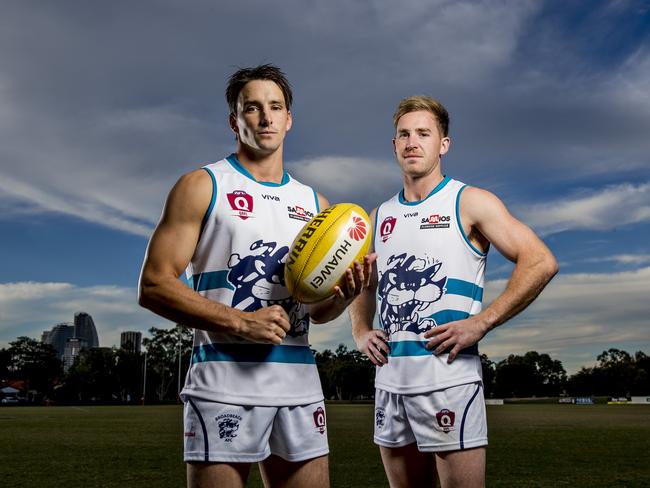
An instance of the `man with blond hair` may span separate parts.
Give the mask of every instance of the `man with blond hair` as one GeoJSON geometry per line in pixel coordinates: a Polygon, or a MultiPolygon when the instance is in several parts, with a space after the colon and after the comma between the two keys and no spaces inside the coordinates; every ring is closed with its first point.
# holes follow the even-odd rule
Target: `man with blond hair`
{"type": "Polygon", "coordinates": [[[394,116],[395,134],[393,141],[394,152],[402,173],[403,187],[399,193],[372,211],[377,272],[373,274],[372,282],[351,306],[353,334],[357,347],[377,366],[374,440],[379,446],[390,487],[435,486],[437,476],[443,488],[485,486],[485,447],[487,443],[487,430],[478,342],[489,331],[505,322],[530,304],[558,271],[557,263],[551,252],[532,230],[510,214],[502,202],[490,192],[466,185],[443,174],[440,160],[450,149],[448,112],[439,102],[429,97],[419,96],[402,99],[394,116]],[[486,256],[491,243],[515,265],[506,289],[488,306],[482,309],[486,256]],[[375,311],[381,327],[373,330],[375,311]]]}

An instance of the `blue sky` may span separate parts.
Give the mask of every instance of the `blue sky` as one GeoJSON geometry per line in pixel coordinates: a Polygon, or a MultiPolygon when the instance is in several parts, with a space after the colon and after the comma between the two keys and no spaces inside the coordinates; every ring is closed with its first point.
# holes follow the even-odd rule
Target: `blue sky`
{"type": "MultiPolygon", "coordinates": [[[[294,124],[285,144],[285,166],[296,178],[313,185],[332,201],[356,201],[368,210],[400,189],[400,177],[391,153],[392,113],[400,98],[417,93],[438,97],[450,110],[452,147],[442,166],[446,174],[497,193],[513,213],[533,227],[556,253],[562,271],[532,307],[485,338],[480,348],[494,360],[535,349],[561,360],[569,372],[594,363],[597,354],[610,347],[650,352],[650,41],[650,2],[439,1],[427,2],[283,2],[281,6],[255,0],[226,4],[204,0],[131,2],[13,2],[3,8],[0,30],[0,347],[21,335],[36,337],[60,321],[72,321],[75,311],[86,311],[94,317],[102,345],[118,344],[120,331],[172,325],[135,304],[137,277],[149,235],[158,218],[167,192],[181,174],[231,153],[233,146],[223,94],[227,78],[237,67],[272,62],[282,67],[294,86],[294,124]]],[[[345,316],[332,324],[312,328],[311,340],[317,350],[352,341],[345,316]]],[[[502,290],[512,267],[493,250],[488,259],[487,302],[502,290]]]]}

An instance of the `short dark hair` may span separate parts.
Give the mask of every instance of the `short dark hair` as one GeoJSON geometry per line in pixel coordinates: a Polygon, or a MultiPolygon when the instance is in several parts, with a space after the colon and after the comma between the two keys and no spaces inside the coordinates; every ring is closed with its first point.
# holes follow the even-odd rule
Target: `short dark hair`
{"type": "Polygon", "coordinates": [[[276,66],[271,64],[265,64],[254,67],[246,68],[242,68],[238,70],[229,78],[225,94],[231,116],[237,113],[237,100],[240,92],[247,83],[254,80],[268,80],[276,83],[283,93],[287,110],[291,110],[292,98],[292,92],[290,84],[287,79],[285,74],[276,66]]]}

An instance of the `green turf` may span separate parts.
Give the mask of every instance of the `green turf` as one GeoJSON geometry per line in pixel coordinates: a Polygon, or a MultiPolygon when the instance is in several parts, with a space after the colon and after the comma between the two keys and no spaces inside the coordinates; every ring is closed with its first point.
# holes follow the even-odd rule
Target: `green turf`
{"type": "MultiPolygon", "coordinates": [[[[133,486],[180,487],[185,483],[182,455],[182,411],[180,406],[128,407],[0,407],[0,482],[3,487],[129,487],[133,486]]],[[[488,407],[490,445],[488,449],[488,486],[537,487],[650,486],[650,406],[505,405],[488,407]]],[[[332,487],[387,487],[378,452],[371,439],[373,410],[371,405],[329,404],[328,409],[332,487]]],[[[252,487],[261,486],[258,471],[254,469],[248,484],[252,487]]]]}

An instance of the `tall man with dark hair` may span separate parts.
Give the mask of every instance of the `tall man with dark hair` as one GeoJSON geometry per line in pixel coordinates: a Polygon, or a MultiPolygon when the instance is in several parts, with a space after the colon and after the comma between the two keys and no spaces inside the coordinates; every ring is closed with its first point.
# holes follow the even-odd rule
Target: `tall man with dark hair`
{"type": "Polygon", "coordinates": [[[557,271],[557,263],[550,251],[531,229],[512,216],[498,198],[485,190],[467,186],[442,174],[441,158],[450,148],[448,112],[439,102],[428,97],[411,97],[401,101],[394,117],[395,130],[394,151],[402,172],[403,190],[372,211],[377,270],[371,284],[351,306],[353,333],[358,348],[377,366],[376,382],[375,441],[378,445],[391,487],[435,486],[437,475],[443,487],[480,487],[485,485],[485,450],[487,431],[477,342],[489,331],[520,312],[534,300],[557,271]],[[516,265],[506,288],[486,309],[481,310],[486,259],[490,243],[516,265]],[[371,328],[376,310],[382,328],[371,328]]]}
{"type": "Polygon", "coordinates": [[[230,78],[226,92],[230,126],[236,136],[237,148],[233,155],[182,176],[170,192],[161,220],[151,238],[142,270],[139,291],[139,303],[162,316],[195,329],[192,359],[183,390],[185,451],[189,487],[242,487],[246,483],[251,463],[258,462],[266,486],[329,487],[325,413],[322,390],[307,335],[310,322],[325,322],[337,317],[368,282],[372,262],[347,270],[346,279],[333,298],[310,308],[293,300],[284,285],[283,268],[289,247],[305,222],[330,203],[310,187],[299,183],[283,170],[283,141],[292,124],[290,85],[282,72],[272,64],[238,70],[230,78]],[[184,274],[189,287],[177,279],[184,274]]]}

